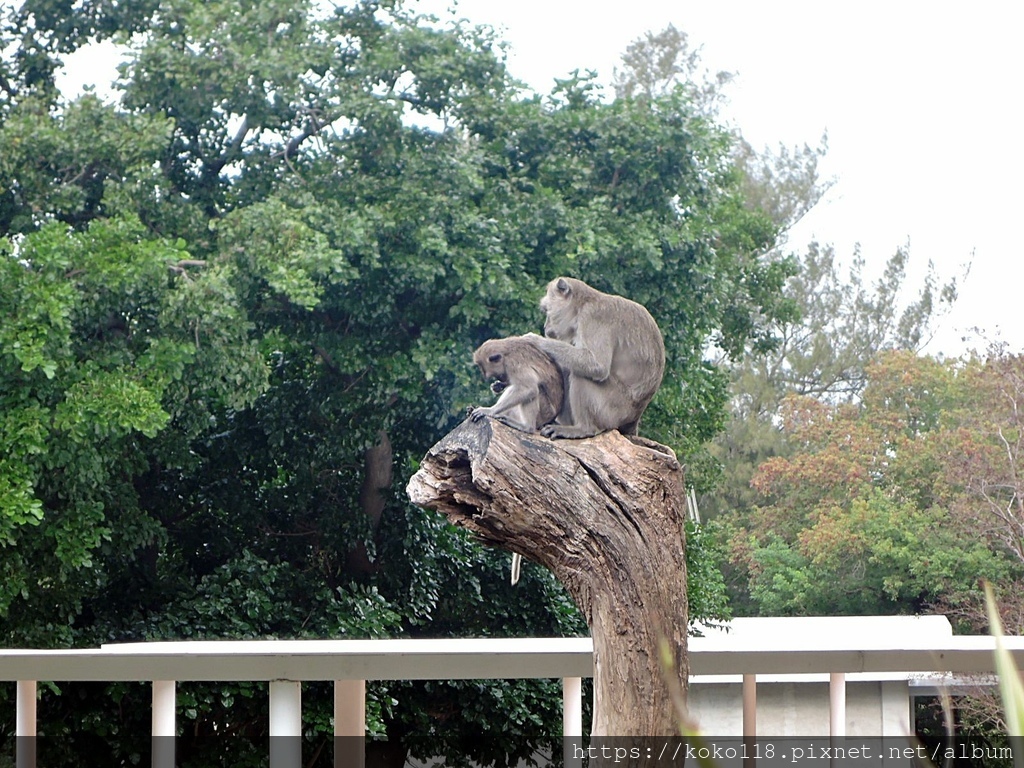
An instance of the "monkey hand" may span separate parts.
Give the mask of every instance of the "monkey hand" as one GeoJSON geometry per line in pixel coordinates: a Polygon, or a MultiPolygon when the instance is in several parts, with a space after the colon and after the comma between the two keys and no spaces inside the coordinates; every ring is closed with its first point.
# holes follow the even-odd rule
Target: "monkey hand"
{"type": "Polygon", "coordinates": [[[523,335],[523,338],[544,353],[551,355],[553,350],[560,349],[568,345],[566,343],[550,338],[536,334],[531,332],[523,335]]]}
{"type": "Polygon", "coordinates": [[[490,387],[493,394],[499,395],[509,386],[507,382],[504,382],[499,380],[495,380],[490,387]]]}
{"type": "Polygon", "coordinates": [[[476,407],[471,410],[470,417],[473,422],[479,422],[486,416],[491,415],[492,409],[489,407],[476,407]]]}

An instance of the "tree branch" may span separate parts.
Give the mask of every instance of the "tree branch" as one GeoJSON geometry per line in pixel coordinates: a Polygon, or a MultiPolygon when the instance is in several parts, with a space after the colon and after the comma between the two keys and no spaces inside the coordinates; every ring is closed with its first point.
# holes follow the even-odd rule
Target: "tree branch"
{"type": "Polygon", "coordinates": [[[243,116],[242,122],[231,143],[227,149],[215,160],[205,167],[203,174],[207,179],[212,179],[217,177],[223,168],[235,158],[239,153],[243,142],[249,131],[248,116],[243,116]]]}
{"type": "Polygon", "coordinates": [[[187,267],[205,267],[208,262],[204,260],[184,259],[174,263],[168,263],[168,268],[170,272],[180,275],[187,275],[187,267]]]}
{"type": "Polygon", "coordinates": [[[7,78],[0,72],[0,88],[7,93],[13,98],[17,96],[19,92],[19,89],[13,86],[7,78]]]}

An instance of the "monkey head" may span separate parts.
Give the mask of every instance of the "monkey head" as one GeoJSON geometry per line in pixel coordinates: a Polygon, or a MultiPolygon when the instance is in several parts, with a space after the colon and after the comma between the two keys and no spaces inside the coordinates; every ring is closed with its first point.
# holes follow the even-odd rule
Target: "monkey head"
{"type": "Polygon", "coordinates": [[[485,380],[494,379],[492,386],[492,391],[498,394],[508,386],[508,375],[503,354],[500,348],[499,340],[490,340],[483,343],[475,352],[473,358],[475,363],[485,380]]]}
{"type": "Polygon", "coordinates": [[[540,307],[546,316],[544,329],[546,337],[570,343],[575,339],[580,308],[587,297],[587,291],[592,289],[581,281],[572,278],[560,277],[550,281],[540,303],[540,307]]]}

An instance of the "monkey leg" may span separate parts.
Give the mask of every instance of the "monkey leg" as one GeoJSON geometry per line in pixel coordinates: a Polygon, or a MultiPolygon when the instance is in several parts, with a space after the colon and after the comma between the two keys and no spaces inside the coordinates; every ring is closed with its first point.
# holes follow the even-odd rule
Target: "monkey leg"
{"type": "Polygon", "coordinates": [[[535,432],[533,426],[519,421],[502,414],[503,415],[492,416],[492,418],[520,431],[531,433],[535,432]]]}
{"type": "Polygon", "coordinates": [[[539,432],[545,436],[554,439],[564,438],[565,439],[580,439],[595,436],[603,430],[596,430],[580,426],[555,424],[544,425],[539,432]]]}

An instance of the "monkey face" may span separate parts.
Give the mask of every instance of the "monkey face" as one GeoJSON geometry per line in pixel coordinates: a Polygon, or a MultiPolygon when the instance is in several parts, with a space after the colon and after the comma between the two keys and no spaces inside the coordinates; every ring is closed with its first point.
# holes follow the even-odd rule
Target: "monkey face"
{"type": "Polygon", "coordinates": [[[559,278],[550,282],[545,295],[541,300],[540,305],[546,316],[544,329],[546,337],[571,343],[575,337],[578,312],[571,285],[565,278],[559,278]]]}
{"type": "Polygon", "coordinates": [[[503,354],[495,350],[490,342],[486,342],[474,353],[474,361],[485,380],[494,378],[503,388],[509,382],[503,354]]]}
{"type": "Polygon", "coordinates": [[[501,383],[507,383],[507,372],[505,367],[503,355],[499,353],[496,353],[488,356],[485,362],[481,367],[481,371],[485,379],[492,378],[501,383]]]}

